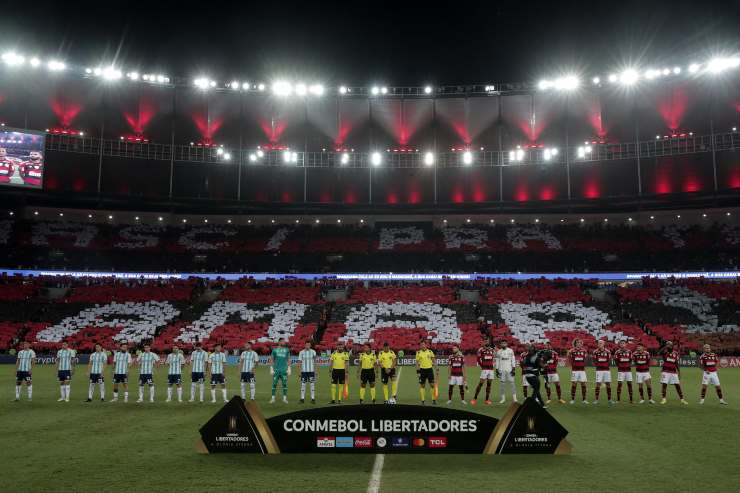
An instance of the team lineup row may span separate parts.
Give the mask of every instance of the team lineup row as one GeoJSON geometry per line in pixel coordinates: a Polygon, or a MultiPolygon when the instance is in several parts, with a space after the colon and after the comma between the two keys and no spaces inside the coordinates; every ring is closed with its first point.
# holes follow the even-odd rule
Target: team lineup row
{"type": "MultiPolygon", "coordinates": [[[[109,362],[113,372],[113,402],[117,401],[122,388],[124,402],[128,401],[129,368],[137,365],[139,369],[138,402],[144,402],[144,388],[149,387],[149,400],[153,403],[155,394],[154,375],[156,366],[167,365],[167,402],[173,401],[173,389],[180,403],[183,399],[183,366],[191,365],[190,402],[194,402],[198,392],[199,401],[204,403],[206,375],[210,375],[211,402],[215,403],[217,389],[221,390],[223,401],[227,400],[225,370],[227,355],[218,344],[210,354],[198,342],[188,357],[175,345],[165,359],[159,357],[147,344],[135,359],[126,343],[121,343],[111,358],[98,343],[87,364],[89,382],[87,402],[91,402],[97,384],[101,400],[105,400],[104,372],[109,362]]],[[[593,404],[598,404],[602,383],[606,388],[607,400],[610,405],[620,402],[623,384],[628,388],[629,403],[633,402],[633,364],[641,402],[653,403],[650,369],[651,354],[638,344],[635,351],[628,350],[623,340],[613,355],[602,340],[590,356],[578,338],[565,358],[571,368],[570,404],[575,404],[577,388],[580,384],[582,402],[586,405],[586,363],[589,355],[596,369],[593,404]],[[612,399],[611,376],[611,362],[616,362],[617,373],[616,401],[612,399]]],[[[517,361],[514,351],[503,340],[495,347],[489,341],[478,350],[476,359],[481,372],[470,404],[475,405],[485,385],[485,404],[490,405],[492,385],[497,377],[500,383],[500,404],[505,404],[508,386],[512,401],[518,401],[515,381],[517,361]]],[[[536,400],[545,407],[550,403],[553,387],[559,403],[564,404],[558,371],[560,356],[549,345],[539,350],[529,343],[519,358],[522,374],[522,389],[525,399],[531,389],[536,400]],[[540,395],[540,373],[544,378],[547,402],[540,395]]],[[[356,357],[360,403],[364,402],[368,388],[371,402],[376,403],[376,380],[379,372],[386,404],[394,404],[397,399],[398,357],[404,353],[396,354],[387,343],[376,354],[367,343],[356,357]]],[[[434,353],[423,340],[415,356],[421,404],[426,404],[427,385],[434,405],[438,400],[439,364],[434,353]]],[[[331,385],[331,405],[348,399],[350,353],[341,341],[329,357],[331,385]]],[[[292,373],[291,355],[285,340],[281,339],[271,352],[268,366],[272,376],[271,403],[275,402],[278,386],[282,391],[282,400],[287,403],[288,378],[292,373]]],[[[300,374],[300,403],[305,402],[308,389],[312,404],[316,402],[317,353],[308,341],[297,357],[300,374]]],[[[688,404],[683,395],[680,379],[679,354],[669,340],[659,354],[663,359],[661,368],[662,404],[666,403],[667,386],[674,385],[682,404],[688,404]]],[[[468,385],[465,368],[465,355],[454,345],[446,363],[449,372],[447,404],[452,403],[455,386],[459,391],[461,404],[466,404],[465,395],[468,385]]],[[[259,364],[259,356],[247,341],[239,358],[241,393],[243,398],[255,399],[256,386],[255,369],[259,364]]],[[[26,385],[28,400],[32,399],[32,371],[37,357],[27,341],[17,355],[15,401],[20,400],[22,386],[26,385]]],[[[64,342],[56,355],[58,379],[60,384],[60,402],[69,402],[76,352],[64,342]]],[[[725,404],[717,371],[718,357],[707,344],[698,361],[703,372],[700,404],[704,402],[708,385],[713,385],[721,404],[725,404]]]]}

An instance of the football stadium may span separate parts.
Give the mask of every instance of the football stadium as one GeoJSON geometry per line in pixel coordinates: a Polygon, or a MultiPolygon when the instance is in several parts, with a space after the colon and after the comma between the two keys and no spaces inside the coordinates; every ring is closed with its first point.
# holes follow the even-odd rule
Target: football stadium
{"type": "Polygon", "coordinates": [[[740,486],[740,97],[740,13],[736,6],[601,5],[584,14],[576,5],[544,5],[534,18],[527,5],[471,6],[458,26],[446,14],[395,3],[372,10],[354,4],[318,13],[303,5],[279,14],[274,6],[227,6],[219,22],[156,5],[120,14],[81,7],[77,19],[57,4],[42,17],[24,7],[0,20],[0,408],[4,491],[217,491],[471,491],[482,489],[569,491],[736,491],[740,486]]]}

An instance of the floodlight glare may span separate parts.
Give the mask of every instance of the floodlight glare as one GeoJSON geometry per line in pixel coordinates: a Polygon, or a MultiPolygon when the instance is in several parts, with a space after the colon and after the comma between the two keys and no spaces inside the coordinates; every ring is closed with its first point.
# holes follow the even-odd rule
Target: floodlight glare
{"type": "Polygon", "coordinates": [[[619,77],[615,74],[610,74],[608,78],[609,82],[613,83],[617,82],[618,78],[619,77]]]}
{"type": "Polygon", "coordinates": [[[373,166],[379,166],[382,162],[382,155],[378,152],[376,151],[371,154],[371,162],[373,166]]]}
{"type": "Polygon", "coordinates": [[[257,87],[259,91],[264,91],[265,89],[265,84],[263,83],[259,83],[257,87]]]}
{"type": "Polygon", "coordinates": [[[240,86],[240,83],[237,81],[232,81],[229,85],[229,87],[233,90],[238,90],[240,86]]]}
{"type": "Polygon", "coordinates": [[[198,88],[202,90],[206,90],[210,87],[209,80],[206,78],[202,77],[194,80],[194,85],[198,88]]]}
{"type": "Polygon", "coordinates": [[[380,91],[380,90],[377,86],[373,86],[371,89],[371,94],[374,95],[378,95],[380,91]]]}
{"type": "Polygon", "coordinates": [[[220,156],[224,154],[224,152],[223,148],[219,147],[216,151],[216,154],[220,156]]]}
{"type": "Polygon", "coordinates": [[[540,80],[538,84],[538,89],[543,91],[548,89],[550,88],[552,84],[550,81],[546,80],[540,80]]]}
{"type": "Polygon", "coordinates": [[[295,93],[300,96],[304,96],[307,92],[307,88],[305,84],[303,83],[299,83],[295,85],[295,93]]]}
{"type": "Polygon", "coordinates": [[[387,94],[388,90],[388,88],[384,86],[383,88],[382,86],[380,90],[381,94],[387,94]]]}
{"type": "Polygon", "coordinates": [[[250,162],[256,162],[257,160],[257,155],[253,153],[250,153],[249,158],[250,162]]]}
{"type": "Polygon", "coordinates": [[[324,86],[321,84],[314,84],[309,87],[309,91],[312,95],[317,96],[321,96],[324,94],[325,90],[324,86]]]}
{"type": "Polygon", "coordinates": [[[223,158],[223,159],[227,161],[231,160],[231,154],[229,153],[224,153],[223,158]]]}
{"type": "Polygon", "coordinates": [[[670,74],[671,73],[670,69],[666,68],[665,67],[662,71],[662,75],[666,76],[670,74]]]}
{"type": "Polygon", "coordinates": [[[593,84],[597,85],[601,83],[600,77],[597,76],[592,79],[593,84]]]}
{"type": "Polygon", "coordinates": [[[509,153],[509,161],[512,162],[516,160],[516,151],[512,150],[509,153]]]}
{"type": "Polygon", "coordinates": [[[432,152],[426,152],[424,156],[424,164],[427,166],[431,166],[434,164],[435,158],[434,153],[432,152]]]}
{"type": "MultiPolygon", "coordinates": [[[[130,80],[135,81],[139,79],[139,74],[136,72],[131,72],[127,74],[127,76],[130,80]]],[[[148,77],[147,78],[148,80],[148,77]]]]}
{"type": "Polygon", "coordinates": [[[241,88],[242,86],[242,90],[246,91],[247,90],[251,87],[250,86],[249,82],[243,82],[241,88]]]}
{"type": "Polygon", "coordinates": [[[272,91],[275,95],[280,96],[287,96],[291,94],[293,90],[292,86],[289,82],[283,81],[275,81],[272,86],[272,91]]]}
{"type": "Polygon", "coordinates": [[[291,161],[291,153],[289,150],[285,150],[283,153],[283,161],[286,163],[290,163],[291,161]]]}
{"type": "Polygon", "coordinates": [[[432,92],[432,88],[431,86],[428,86],[424,87],[424,93],[427,94],[431,94],[432,92]]]}
{"type": "Polygon", "coordinates": [[[462,156],[464,165],[468,165],[472,164],[473,160],[473,156],[471,152],[469,151],[465,151],[462,156]]]}
{"type": "Polygon", "coordinates": [[[522,149],[517,149],[516,154],[516,160],[519,162],[523,161],[525,154],[524,150],[522,149]]]}
{"type": "Polygon", "coordinates": [[[257,150],[256,154],[258,158],[262,158],[264,156],[264,152],[260,149],[261,150],[257,150]]]}
{"type": "Polygon", "coordinates": [[[29,64],[34,68],[38,67],[41,65],[41,61],[36,57],[34,57],[29,60],[29,64]]]}
{"type": "Polygon", "coordinates": [[[551,149],[545,149],[543,153],[543,157],[545,161],[550,161],[552,154],[550,150],[551,149]]]}
{"type": "Polygon", "coordinates": [[[339,89],[339,93],[343,95],[347,93],[347,89],[346,86],[340,86],[339,89]]]}
{"type": "Polygon", "coordinates": [[[350,159],[350,158],[349,154],[345,152],[346,153],[342,153],[340,160],[341,164],[344,165],[348,164],[350,159]]]}
{"type": "Polygon", "coordinates": [[[66,68],[66,64],[63,62],[56,60],[52,60],[48,62],[47,66],[50,71],[64,71],[66,68]]]}
{"type": "Polygon", "coordinates": [[[673,68],[672,72],[676,75],[680,74],[682,70],[680,67],[677,66],[673,68]]]}
{"type": "Polygon", "coordinates": [[[106,68],[102,71],[102,75],[105,80],[112,81],[120,79],[121,75],[121,71],[112,66],[106,68]]]}
{"type": "Polygon", "coordinates": [[[554,85],[556,89],[561,90],[574,90],[578,88],[580,84],[579,79],[573,75],[562,77],[555,80],[554,85]]]}
{"type": "Polygon", "coordinates": [[[700,67],[700,65],[696,63],[693,63],[689,65],[688,69],[690,73],[695,73],[699,71],[700,67]]]}
{"type": "Polygon", "coordinates": [[[639,75],[636,70],[632,69],[627,69],[621,73],[620,78],[620,82],[624,85],[631,85],[635,83],[639,79],[639,75]]]}
{"type": "Polygon", "coordinates": [[[19,66],[25,64],[25,57],[14,52],[7,52],[2,55],[2,59],[5,64],[9,66],[19,66]]]}

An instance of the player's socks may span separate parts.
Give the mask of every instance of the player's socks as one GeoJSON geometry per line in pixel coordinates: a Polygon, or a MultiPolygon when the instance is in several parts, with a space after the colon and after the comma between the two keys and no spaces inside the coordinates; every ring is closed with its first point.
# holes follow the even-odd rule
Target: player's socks
{"type": "Polygon", "coordinates": [[[64,385],[60,385],[60,400],[64,400],[65,398],[65,394],[66,386],[64,385]]]}
{"type": "Polygon", "coordinates": [[[332,384],[331,387],[331,396],[332,402],[336,401],[337,387],[337,385],[336,384],[332,384]]]}
{"type": "Polygon", "coordinates": [[[556,382],[555,384],[558,400],[562,401],[562,392],[561,387],[559,382],[556,382]]]}
{"type": "Polygon", "coordinates": [[[177,393],[178,401],[181,402],[182,402],[182,397],[183,391],[182,387],[177,387],[177,393]]]}
{"type": "Polygon", "coordinates": [[[104,400],[105,396],[105,387],[103,382],[99,383],[99,389],[101,400],[104,400]]]}
{"type": "Polygon", "coordinates": [[[359,392],[360,397],[360,401],[363,401],[365,396],[365,390],[367,390],[363,387],[360,387],[359,392]]]}
{"type": "Polygon", "coordinates": [[[623,386],[622,382],[618,382],[617,387],[617,393],[616,391],[617,397],[616,401],[621,401],[621,397],[622,387],[623,386]]]}
{"type": "Polygon", "coordinates": [[[474,395],[474,400],[477,400],[480,392],[482,388],[482,383],[479,382],[476,388],[474,395]]]}
{"type": "Polygon", "coordinates": [[[15,399],[18,400],[19,400],[20,396],[21,387],[20,385],[16,385],[15,390],[15,399]]]}
{"type": "Polygon", "coordinates": [[[128,402],[128,399],[129,395],[128,391],[125,391],[124,394],[124,402],[128,402]]]}
{"type": "Polygon", "coordinates": [[[194,401],[195,399],[196,389],[196,385],[195,383],[191,383],[190,401],[194,401]]]}
{"type": "Polygon", "coordinates": [[[723,401],[723,394],[721,388],[722,387],[715,387],[716,392],[718,397],[720,400],[721,401],[723,401]]]}
{"type": "Polygon", "coordinates": [[[387,384],[383,384],[383,389],[384,401],[388,401],[389,397],[388,385],[387,384]]]}
{"type": "Polygon", "coordinates": [[[32,390],[33,386],[32,385],[28,385],[27,387],[27,391],[28,399],[31,400],[32,398],[32,390]]]}
{"type": "Polygon", "coordinates": [[[571,400],[575,400],[576,390],[576,384],[574,383],[572,383],[571,388],[571,400]]]}
{"type": "Polygon", "coordinates": [[[465,399],[465,390],[463,385],[459,386],[459,391],[461,400],[464,401],[465,399]]]}
{"type": "Polygon", "coordinates": [[[167,386],[167,401],[171,401],[172,397],[172,387],[167,386]]]}
{"type": "Polygon", "coordinates": [[[675,386],[679,397],[682,402],[684,399],[682,389],[680,385],[676,384],[675,386]]]}
{"type": "MultiPolygon", "coordinates": [[[[225,389],[222,389],[222,397],[224,402],[226,402],[228,401],[227,396],[227,389],[223,388],[225,389]]],[[[284,394],[284,398],[285,400],[285,396],[284,394]]]]}
{"type": "Polygon", "coordinates": [[[593,403],[597,403],[599,401],[600,397],[600,391],[601,385],[600,385],[597,384],[596,388],[595,386],[595,402],[593,403]]]}
{"type": "Polygon", "coordinates": [[[666,397],[667,391],[667,384],[662,384],[662,388],[661,393],[663,399],[667,398],[666,397]]]}
{"type": "Polygon", "coordinates": [[[240,385],[240,394],[242,398],[242,399],[246,399],[246,386],[244,382],[241,382],[240,385]]]}
{"type": "Polygon", "coordinates": [[[639,385],[638,389],[641,401],[644,401],[644,393],[643,386],[641,385],[639,385]]]}
{"type": "Polygon", "coordinates": [[[301,401],[305,400],[305,391],[306,387],[305,382],[301,382],[300,389],[300,397],[301,401]]]}
{"type": "Polygon", "coordinates": [[[652,388],[653,387],[649,386],[647,388],[648,397],[651,402],[652,400],[652,388]]]}
{"type": "Polygon", "coordinates": [[[205,389],[205,384],[206,383],[202,382],[200,384],[200,392],[199,397],[200,395],[200,401],[202,402],[204,401],[205,389]]]}
{"type": "Polygon", "coordinates": [[[396,398],[397,394],[398,382],[395,380],[393,380],[392,383],[392,395],[394,399],[396,398]]]}
{"type": "Polygon", "coordinates": [[[376,389],[373,387],[371,387],[370,390],[370,396],[372,401],[375,402],[376,398],[376,389]]]}
{"type": "Polygon", "coordinates": [[[154,402],[155,390],[154,384],[149,387],[150,398],[150,402],[154,402]]]}
{"type": "Polygon", "coordinates": [[[706,387],[703,387],[701,390],[701,400],[703,401],[705,399],[706,395],[706,387]]]}
{"type": "Polygon", "coordinates": [[[491,385],[491,381],[489,380],[487,380],[486,385],[486,402],[490,402],[491,385]]]}
{"type": "Polygon", "coordinates": [[[138,392],[138,401],[143,401],[144,390],[144,386],[140,386],[138,392]]]}
{"type": "Polygon", "coordinates": [[[522,386],[523,390],[523,395],[525,399],[528,397],[528,387],[526,386],[522,386]]]}
{"type": "Polygon", "coordinates": [[[212,402],[216,403],[216,391],[214,387],[211,391],[212,402]]]}
{"type": "Polygon", "coordinates": [[[607,383],[606,385],[607,397],[608,401],[611,401],[612,399],[612,390],[610,384],[607,383]]]}
{"type": "MultiPolygon", "coordinates": [[[[91,400],[92,400],[94,389],[94,383],[90,383],[89,386],[88,395],[88,399],[91,400]]],[[[19,391],[20,387],[17,387],[19,394],[19,391]]]]}
{"type": "Polygon", "coordinates": [[[627,385],[628,392],[630,404],[631,403],[633,402],[633,387],[631,382],[628,382],[627,385]]]}
{"type": "MultiPolygon", "coordinates": [[[[253,400],[255,399],[256,388],[255,383],[253,380],[251,383],[250,381],[250,399],[253,400]]],[[[312,382],[312,390],[314,384],[312,382]]]]}
{"type": "Polygon", "coordinates": [[[448,388],[448,400],[451,401],[453,394],[453,386],[450,385],[448,388]]]}
{"type": "Polygon", "coordinates": [[[547,400],[549,402],[551,398],[551,390],[549,385],[546,385],[545,388],[547,400]]]}
{"type": "Polygon", "coordinates": [[[585,403],[586,400],[586,394],[587,392],[585,383],[582,383],[581,385],[581,389],[582,399],[585,403]]]}
{"type": "Polygon", "coordinates": [[[420,386],[419,394],[422,402],[426,401],[425,400],[425,397],[426,393],[425,388],[421,387],[420,386]]]}

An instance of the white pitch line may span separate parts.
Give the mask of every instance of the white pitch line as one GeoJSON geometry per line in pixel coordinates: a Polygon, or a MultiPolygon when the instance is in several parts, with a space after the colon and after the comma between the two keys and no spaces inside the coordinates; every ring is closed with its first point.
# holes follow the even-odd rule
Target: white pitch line
{"type": "Polygon", "coordinates": [[[380,489],[382,474],[385,456],[384,454],[377,454],[376,456],[367,490],[367,493],[378,493],[380,489]]]}

